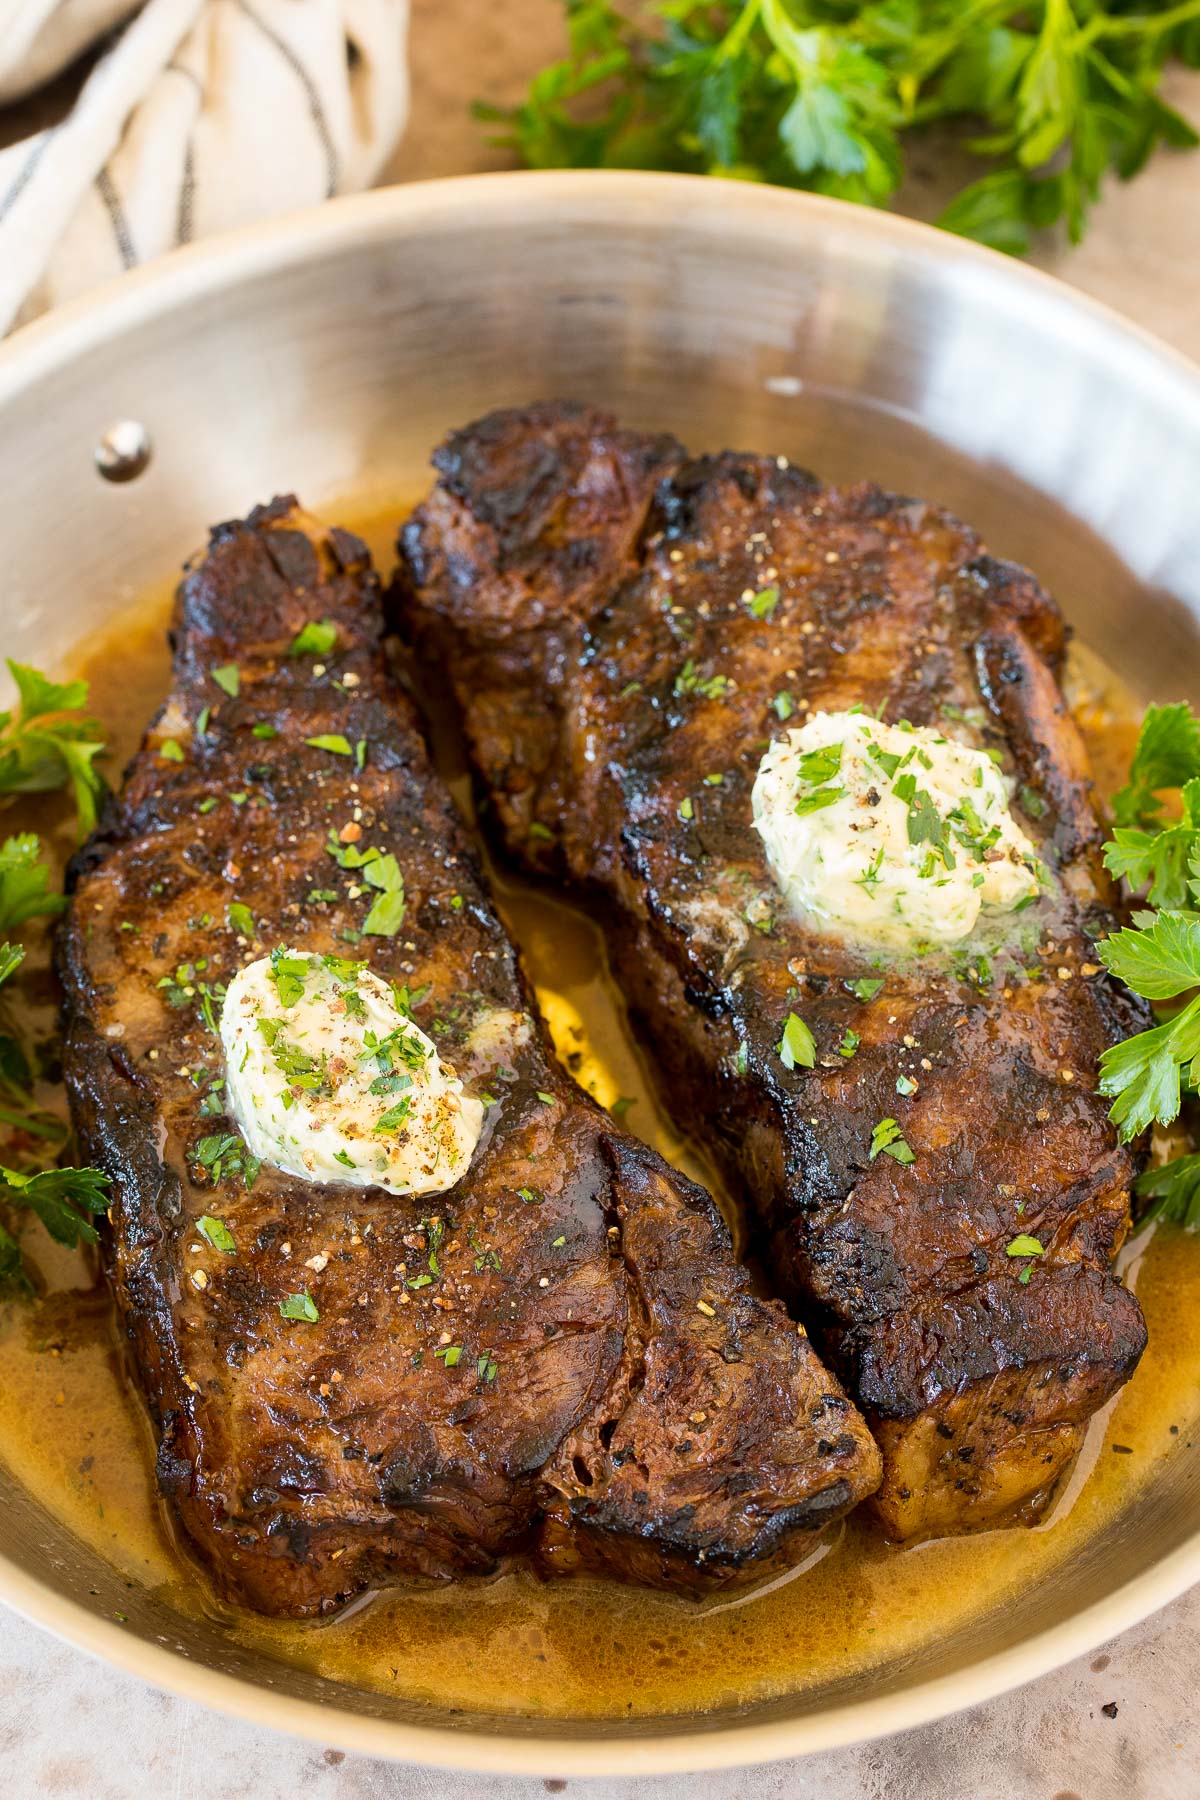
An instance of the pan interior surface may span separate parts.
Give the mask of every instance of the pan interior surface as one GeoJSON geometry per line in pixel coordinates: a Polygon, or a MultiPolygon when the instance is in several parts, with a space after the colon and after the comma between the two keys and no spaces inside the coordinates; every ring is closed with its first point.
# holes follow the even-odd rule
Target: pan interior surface
{"type": "MultiPolygon", "coordinates": [[[[979,529],[993,552],[1032,566],[1088,643],[1142,698],[1200,700],[1200,517],[1192,497],[1200,459],[1200,374],[1134,330],[1033,272],[903,221],[806,197],[682,177],[562,175],[467,179],[372,195],[180,257],[28,332],[0,354],[0,535],[5,547],[5,654],[57,670],[139,596],[163,587],[212,524],[286,490],[317,511],[353,499],[360,517],[423,489],[431,450],[449,428],[496,406],[561,395],[605,405],[633,426],[675,431],[694,451],[726,446],[777,452],[835,482],[863,478],[948,505],[979,529]],[[103,480],[94,456],[101,443],[134,443],[146,466],[130,481],[103,480]]],[[[76,1641],[166,1686],[268,1723],[379,1753],[491,1770],[592,1774],[735,1764],[883,1733],[976,1701],[1099,1643],[1200,1576],[1200,1459],[1182,1441],[1117,1516],[1050,1577],[901,1661],[745,1706],[635,1720],[578,1721],[440,1709],[264,1656],[240,1644],[218,1616],[180,1611],[159,1588],[133,1588],[0,1467],[0,1597],[76,1641]]]]}

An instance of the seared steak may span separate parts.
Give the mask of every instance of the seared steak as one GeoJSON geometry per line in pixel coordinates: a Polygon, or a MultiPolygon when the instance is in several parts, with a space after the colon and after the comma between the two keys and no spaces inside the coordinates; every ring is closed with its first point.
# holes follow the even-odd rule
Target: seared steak
{"type": "Polygon", "coordinates": [[[370,1584],[488,1572],[509,1552],[528,1552],[548,1571],[594,1568],[652,1584],[705,1587],[789,1564],[816,1532],[876,1485],[879,1459],[865,1426],[780,1306],[753,1297],[710,1197],[617,1128],[558,1067],[453,809],[430,765],[412,705],[394,688],[382,654],[381,602],[363,545],[281,501],[221,528],[179,591],[173,690],[128,772],[123,794],[77,862],[73,902],[60,942],[68,1086],[84,1154],[112,1177],[110,1273],[159,1438],[158,1480],[222,1589],[268,1613],[322,1611],[370,1584]],[[472,1166],[448,1192],[421,1199],[256,1170],[224,1109],[217,1022],[223,985],[248,960],[279,944],[368,961],[489,1110],[472,1166]],[[360,935],[375,892],[330,854],[330,844],[394,852],[404,882],[405,912],[394,935],[360,935]]]}
{"type": "Polygon", "coordinates": [[[730,454],[691,459],[672,438],[640,436],[583,407],[549,405],[496,414],[452,436],[434,458],[441,481],[403,531],[396,604],[404,625],[452,680],[491,817],[515,860],[590,895],[611,932],[619,977],[656,1050],[676,1116],[707,1141],[745,1197],[770,1281],[795,1307],[871,1422],[886,1463],[877,1509],[889,1533],[902,1538],[1038,1517],[1078,1447],[1085,1422],[1132,1372],[1145,1342],[1140,1307],[1109,1270],[1128,1225],[1133,1152],[1120,1146],[1094,1090],[1098,1054],[1144,1021],[1097,964],[1092,941],[1111,924],[1085,755],[1058,685],[1067,634],[1056,606],[1026,571],[991,559],[972,532],[938,508],[864,486],[830,490],[782,459],[730,454]],[[996,754],[1017,784],[1016,814],[1052,873],[1052,887],[1021,920],[1020,946],[997,959],[877,957],[787,914],[752,823],[751,788],[766,743],[808,712],[861,707],[888,720],[938,726],[996,754]],[[817,1066],[785,1068],[780,1029],[793,1007],[814,1033],[817,1066]],[[894,1119],[916,1158],[907,1166],[872,1147],[876,1126],[894,1119]],[[1045,1252],[1023,1263],[1013,1246],[1032,1236],[1045,1252]]]}

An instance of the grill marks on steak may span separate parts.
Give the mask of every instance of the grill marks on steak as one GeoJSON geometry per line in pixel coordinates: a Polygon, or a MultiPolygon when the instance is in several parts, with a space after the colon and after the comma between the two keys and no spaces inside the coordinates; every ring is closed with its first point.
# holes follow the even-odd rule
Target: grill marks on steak
{"type": "Polygon", "coordinates": [[[494,415],[452,436],[434,458],[441,481],[402,533],[397,603],[403,623],[452,679],[479,775],[513,857],[594,897],[612,934],[619,979],[654,1043],[677,1115],[706,1139],[749,1203],[772,1282],[794,1303],[871,1421],[886,1461],[877,1507],[889,1532],[903,1538],[1040,1515],[1090,1416],[1132,1372],[1145,1342],[1139,1306],[1108,1270],[1126,1230],[1134,1153],[1119,1146],[1094,1087],[1098,1054],[1143,1020],[1097,965],[1092,940],[1111,923],[1086,758],[1058,685],[1067,634],[1058,610],[1027,572],[988,557],[976,536],[940,509],[863,486],[834,491],[781,460],[730,454],[693,459],[673,440],[640,436],[585,408],[548,405],[494,415]],[[1055,873],[1057,893],[1018,919],[1016,956],[997,959],[994,979],[964,958],[876,959],[787,917],[751,821],[751,786],[766,742],[807,711],[861,705],[890,719],[962,729],[1001,754],[1018,787],[1020,820],[1055,873]],[[785,1071],[775,1047],[792,1008],[813,1028],[819,1067],[785,1071]],[[872,1128],[894,1116],[918,1156],[911,1168],[869,1153],[872,1128]],[[1046,1246],[1024,1283],[1005,1246],[1023,1232],[1046,1246]],[[767,585],[780,589],[773,616],[757,619],[747,603],[767,585]],[[883,974],[883,992],[862,1003],[845,984],[883,974]],[[836,1053],[847,1028],[863,1040],[852,1060],[836,1053]],[[909,1099],[895,1089],[902,1073],[919,1084],[909,1099]]]}
{"type": "Polygon", "coordinates": [[[551,1571],[593,1568],[656,1584],[701,1588],[788,1565],[820,1527],[876,1485],[879,1459],[863,1423],[780,1308],[752,1296],[709,1196],[613,1126],[557,1065],[447,795],[432,771],[411,703],[394,689],[381,652],[381,602],[363,545],[281,501],[220,529],[179,591],[173,690],[129,769],[123,794],[80,857],[59,953],[66,998],[65,1071],[84,1155],[113,1178],[109,1270],[159,1436],[158,1480],[223,1591],[269,1613],[315,1613],[381,1581],[485,1573],[520,1549],[551,1571]],[[495,1096],[471,1169],[447,1194],[421,1199],[296,1180],[265,1164],[250,1190],[225,1159],[218,1182],[196,1153],[204,1140],[233,1130],[220,1111],[220,1047],[202,1017],[200,983],[218,986],[250,957],[278,944],[365,957],[376,972],[409,988],[416,1017],[473,1091],[495,1096]],[[346,829],[399,860],[408,908],[397,936],[353,942],[372,899],[326,854],[327,835],[346,829]],[[304,624],[329,619],[337,626],[337,648],[323,659],[288,655],[304,624]],[[305,743],[323,733],[366,742],[365,766],[305,743]],[[237,1255],[216,1251],[196,1228],[205,1213],[226,1221],[237,1255]],[[227,923],[231,901],[251,908],[262,942],[251,946],[227,923]],[[283,1320],[280,1301],[308,1289],[320,1321],[283,1320]],[[240,675],[235,699],[214,683],[211,670],[234,663],[240,675]]]}

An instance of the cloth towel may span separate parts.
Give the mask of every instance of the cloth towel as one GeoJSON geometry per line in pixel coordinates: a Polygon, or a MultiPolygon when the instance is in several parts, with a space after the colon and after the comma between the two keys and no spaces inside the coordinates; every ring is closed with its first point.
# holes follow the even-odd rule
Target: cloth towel
{"type": "Polygon", "coordinates": [[[0,151],[0,334],[100,281],[201,236],[369,186],[377,178],[403,132],[408,110],[406,0],[0,0],[0,106],[30,93],[99,42],[103,49],[62,121],[0,151]]]}

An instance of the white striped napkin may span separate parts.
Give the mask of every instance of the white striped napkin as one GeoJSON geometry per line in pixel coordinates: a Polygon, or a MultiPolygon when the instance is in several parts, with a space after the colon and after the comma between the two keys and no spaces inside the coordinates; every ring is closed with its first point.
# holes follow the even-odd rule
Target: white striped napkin
{"type": "Polygon", "coordinates": [[[399,140],[408,111],[406,51],[409,0],[125,0],[0,0],[0,103],[24,95],[68,66],[84,49],[121,27],[89,75],[63,122],[0,152],[0,334],[102,280],[200,236],[371,185],[399,140]]]}

